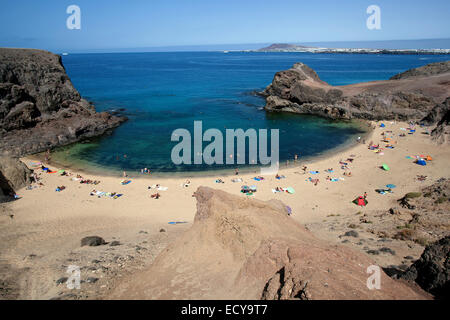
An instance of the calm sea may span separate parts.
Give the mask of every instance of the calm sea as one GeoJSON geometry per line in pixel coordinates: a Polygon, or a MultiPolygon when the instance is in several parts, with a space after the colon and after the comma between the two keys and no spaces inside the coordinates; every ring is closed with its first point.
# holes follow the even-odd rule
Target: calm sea
{"type": "Polygon", "coordinates": [[[203,129],[216,128],[224,132],[226,128],[232,129],[267,128],[280,129],[280,160],[292,159],[296,153],[302,158],[317,156],[346,144],[349,140],[362,133],[361,129],[350,123],[335,122],[310,116],[266,113],[262,108],[266,101],[254,94],[270,84],[276,72],[290,68],[295,62],[303,62],[313,68],[323,80],[333,85],[345,85],[364,81],[383,80],[405,70],[438,61],[447,61],[449,56],[320,54],[294,53],[192,52],[161,53],[71,54],[63,57],[63,62],[70,78],[83,97],[93,102],[99,111],[124,108],[129,120],[110,135],[64,148],[54,154],[54,159],[63,164],[91,170],[99,169],[136,171],[146,167],[155,172],[201,171],[225,168],[220,166],[194,165],[175,166],[171,160],[171,150],[178,142],[171,142],[172,131],[179,128],[193,129],[194,120],[203,120],[203,129]]]}

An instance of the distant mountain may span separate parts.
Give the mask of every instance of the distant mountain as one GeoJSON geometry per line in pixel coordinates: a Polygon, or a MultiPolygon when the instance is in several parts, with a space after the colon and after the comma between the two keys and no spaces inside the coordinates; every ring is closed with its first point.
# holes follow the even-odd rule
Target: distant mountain
{"type": "Polygon", "coordinates": [[[312,48],[306,46],[290,44],[282,43],[275,43],[277,44],[273,44],[267,47],[262,48],[257,50],[258,51],[295,51],[308,48],[312,48]]]}

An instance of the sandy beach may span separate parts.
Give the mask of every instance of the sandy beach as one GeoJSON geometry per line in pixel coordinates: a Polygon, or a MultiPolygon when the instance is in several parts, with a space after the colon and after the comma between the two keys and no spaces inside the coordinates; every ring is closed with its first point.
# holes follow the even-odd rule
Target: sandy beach
{"type": "MultiPolygon", "coordinates": [[[[302,169],[303,163],[300,157],[297,167],[280,168],[279,174],[286,178],[279,180],[272,176],[265,176],[263,181],[254,181],[254,177],[259,175],[245,173],[237,176],[192,177],[188,187],[183,186],[186,178],[165,178],[157,177],[130,178],[131,183],[122,186],[123,177],[99,176],[83,174],[83,178],[101,181],[98,185],[81,184],[73,179],[77,176],[77,171],[69,170],[70,176],[36,170],[43,185],[17,191],[21,199],[1,206],[0,223],[0,263],[5,273],[10,274],[11,283],[20,283],[20,289],[12,287],[11,292],[16,297],[28,299],[74,298],[73,294],[63,285],[58,285],[57,280],[66,275],[66,267],[72,264],[81,266],[83,283],[81,293],[77,293],[77,299],[96,299],[105,297],[123,276],[149,265],[160,251],[191,225],[196,211],[196,202],[192,195],[199,186],[207,186],[245,197],[264,200],[279,199],[292,208],[291,218],[310,227],[317,236],[340,242],[334,234],[325,232],[317,225],[323,225],[332,217],[337,220],[344,220],[358,212],[367,213],[390,210],[405,193],[416,191],[440,178],[450,176],[450,148],[433,144],[423,128],[419,128],[414,135],[400,129],[409,127],[406,123],[385,122],[386,128],[380,128],[380,122],[372,124],[377,126],[364,143],[356,143],[351,148],[308,162],[305,174],[302,169]],[[108,242],[119,241],[120,246],[80,247],[81,238],[94,235],[100,236],[108,242]],[[434,159],[426,166],[417,165],[412,157],[416,155],[429,155],[434,159]],[[392,131],[394,149],[385,148],[386,143],[382,141],[382,132],[392,131]],[[92,190],[124,194],[118,198],[90,196],[92,190]],[[368,206],[359,208],[351,201],[367,192],[368,206]],[[257,185],[258,191],[251,196],[240,193],[242,185],[257,185]],[[397,185],[392,194],[379,194],[374,190],[384,188],[389,184],[397,185]],[[371,140],[383,148],[381,155],[367,148],[371,140]],[[284,192],[272,193],[276,187],[296,189],[294,195],[284,192]],[[352,176],[345,176],[340,161],[347,163],[352,176]],[[147,188],[157,184],[168,189],[164,191],[147,188]],[[387,172],[379,167],[386,163],[391,169],[387,172]],[[417,175],[427,176],[426,182],[417,180],[417,175]],[[150,198],[156,191],[162,196],[158,199],[150,198]],[[317,186],[307,179],[320,179],[317,186]],[[54,190],[59,186],[66,186],[60,193],[54,190]],[[242,178],[242,182],[231,182],[236,178],[242,178]],[[225,183],[216,183],[215,179],[222,179],[225,183]],[[333,173],[325,172],[328,168],[333,168],[333,173]],[[177,225],[168,222],[185,222],[177,225]],[[338,181],[326,180],[327,176],[338,181]],[[309,173],[318,170],[318,175],[309,173]]],[[[410,251],[417,259],[423,250],[423,246],[410,244],[410,251]]],[[[376,257],[379,264],[391,264],[391,258],[376,257]]],[[[37,159],[27,156],[21,160],[29,166],[37,159]]],[[[50,163],[45,165],[55,171],[61,170],[50,163]]]]}

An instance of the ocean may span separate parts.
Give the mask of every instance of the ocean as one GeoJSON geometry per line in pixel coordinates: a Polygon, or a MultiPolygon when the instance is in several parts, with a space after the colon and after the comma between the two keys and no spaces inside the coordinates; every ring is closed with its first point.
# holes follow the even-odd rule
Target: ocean
{"type": "Polygon", "coordinates": [[[375,55],[341,54],[215,52],[155,52],[149,53],[71,54],[63,57],[64,66],[75,87],[85,99],[93,102],[98,111],[123,109],[129,120],[109,135],[59,149],[52,155],[55,161],[66,166],[93,171],[118,171],[137,172],[146,167],[155,173],[203,172],[210,170],[234,169],[237,165],[175,165],[171,160],[171,150],[178,142],[171,142],[172,131],[181,128],[193,131],[194,121],[202,121],[204,131],[215,127],[223,132],[227,129],[280,129],[280,163],[293,159],[296,154],[302,159],[315,157],[344,146],[364,132],[356,123],[332,121],[312,116],[268,113],[263,110],[265,99],[255,95],[255,91],[261,91],[270,84],[276,72],[290,68],[294,63],[303,62],[315,70],[321,79],[333,85],[343,85],[367,81],[384,80],[400,72],[434,62],[447,60],[449,56],[433,55],[375,55]]]}

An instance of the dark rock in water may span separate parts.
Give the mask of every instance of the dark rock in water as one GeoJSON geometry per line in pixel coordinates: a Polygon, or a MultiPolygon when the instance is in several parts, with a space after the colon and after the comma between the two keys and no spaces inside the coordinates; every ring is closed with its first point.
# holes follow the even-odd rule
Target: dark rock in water
{"type": "Polygon", "coordinates": [[[98,246],[106,244],[105,240],[103,238],[96,236],[88,236],[90,237],[86,237],[81,240],[81,246],[98,246]]]}
{"type": "Polygon", "coordinates": [[[359,233],[356,231],[352,230],[347,232],[343,235],[345,236],[348,237],[355,237],[355,238],[359,237],[359,233]]]}
{"type": "Polygon", "coordinates": [[[92,105],[81,97],[77,90],[73,86],[62,64],[61,57],[46,51],[29,49],[12,49],[0,48],[0,153],[15,156],[21,156],[27,154],[41,152],[54,147],[65,145],[87,138],[101,135],[121,124],[126,118],[113,116],[107,113],[97,113],[92,105]]]}
{"type": "Polygon", "coordinates": [[[282,111],[305,114],[310,114],[333,119],[349,120],[355,118],[370,120],[421,120],[438,104],[442,103],[450,94],[450,70],[429,66],[429,72],[416,72],[422,76],[412,81],[408,79],[381,81],[334,87],[321,80],[315,72],[303,63],[297,63],[291,69],[276,73],[272,82],[264,91],[266,98],[265,110],[276,112],[282,111]]]}
{"type": "Polygon", "coordinates": [[[15,194],[15,190],[19,189],[28,185],[31,181],[30,174],[31,176],[32,171],[30,170],[18,159],[0,156],[0,202],[7,201],[13,199],[10,194],[15,194]]]}
{"type": "Polygon", "coordinates": [[[110,244],[110,246],[119,246],[122,244],[118,241],[112,241],[110,244]]]}
{"type": "Polygon", "coordinates": [[[432,294],[437,298],[442,299],[450,299],[450,236],[448,236],[426,247],[419,260],[412,264],[400,278],[410,281],[414,281],[426,291],[432,294]]]}

